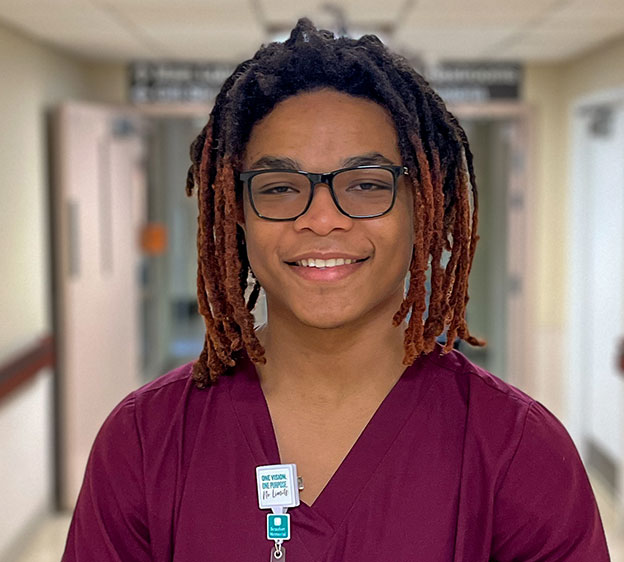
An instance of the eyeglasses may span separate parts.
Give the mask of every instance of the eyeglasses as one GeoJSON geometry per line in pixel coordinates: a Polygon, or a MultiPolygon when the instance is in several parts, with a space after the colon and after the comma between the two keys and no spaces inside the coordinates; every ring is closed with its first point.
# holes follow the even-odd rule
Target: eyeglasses
{"type": "Polygon", "coordinates": [[[327,185],[336,206],[341,213],[351,218],[372,218],[384,215],[392,209],[396,198],[398,176],[408,173],[407,168],[400,166],[386,166],[369,165],[340,169],[332,172],[320,174],[292,170],[270,169],[246,171],[239,174],[240,180],[246,184],[251,205],[258,217],[274,221],[292,221],[306,213],[312,202],[315,187],[319,184],[327,185]]]}

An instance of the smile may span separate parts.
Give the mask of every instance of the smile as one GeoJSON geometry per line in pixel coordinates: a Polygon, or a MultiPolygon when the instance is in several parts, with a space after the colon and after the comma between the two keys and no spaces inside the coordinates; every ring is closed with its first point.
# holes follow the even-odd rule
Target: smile
{"type": "Polygon", "coordinates": [[[350,277],[362,268],[369,260],[370,256],[362,258],[352,257],[348,258],[344,257],[329,257],[325,258],[309,257],[299,259],[286,263],[297,276],[309,282],[321,282],[323,283],[340,281],[350,277]]]}
{"type": "Polygon", "coordinates": [[[336,258],[323,259],[317,258],[310,258],[297,261],[295,265],[304,267],[319,268],[329,268],[347,265],[364,261],[366,258],[358,259],[336,258]]]}

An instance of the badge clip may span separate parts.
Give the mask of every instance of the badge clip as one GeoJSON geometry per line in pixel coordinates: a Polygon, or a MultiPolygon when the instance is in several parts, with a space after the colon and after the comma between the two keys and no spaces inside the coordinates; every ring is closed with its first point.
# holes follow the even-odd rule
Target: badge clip
{"type": "Polygon", "coordinates": [[[290,514],[286,513],[288,509],[300,505],[299,490],[299,481],[295,464],[282,464],[278,465],[266,465],[256,467],[256,474],[259,509],[271,509],[272,513],[267,514],[267,539],[274,541],[275,545],[271,551],[271,562],[278,561],[285,562],[285,549],[282,543],[291,539],[290,514]]]}

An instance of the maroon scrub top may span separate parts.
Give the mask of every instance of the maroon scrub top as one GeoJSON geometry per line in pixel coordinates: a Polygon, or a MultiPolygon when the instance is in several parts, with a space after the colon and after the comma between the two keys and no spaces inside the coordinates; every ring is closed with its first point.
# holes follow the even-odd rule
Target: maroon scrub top
{"type": "MultiPolygon", "coordinates": [[[[559,421],[539,402],[474,365],[456,351],[442,356],[438,349],[404,371],[321,494],[311,506],[304,504],[290,510],[293,536],[285,545],[287,562],[444,562],[533,561],[600,562],[609,560],[603,528],[587,475],[570,437],[559,421]]],[[[234,372],[206,390],[196,389],[191,378],[191,364],[184,365],[130,394],[113,411],[103,425],[93,446],[62,561],[99,562],[269,562],[271,543],[266,538],[266,511],[258,509],[255,466],[281,463],[270,416],[254,365],[248,360],[240,360],[234,372]]]]}

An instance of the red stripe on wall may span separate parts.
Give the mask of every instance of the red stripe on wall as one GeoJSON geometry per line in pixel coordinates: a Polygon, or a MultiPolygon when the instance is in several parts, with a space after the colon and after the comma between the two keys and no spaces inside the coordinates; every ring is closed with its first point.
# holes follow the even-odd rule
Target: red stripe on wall
{"type": "Polygon", "coordinates": [[[55,363],[54,344],[54,340],[52,335],[48,335],[36,343],[15,356],[0,366],[0,401],[34,378],[40,370],[50,367],[54,367],[55,363]]]}

